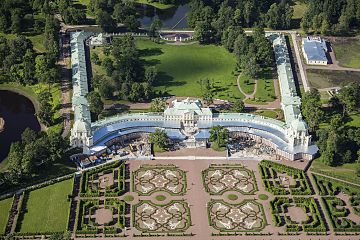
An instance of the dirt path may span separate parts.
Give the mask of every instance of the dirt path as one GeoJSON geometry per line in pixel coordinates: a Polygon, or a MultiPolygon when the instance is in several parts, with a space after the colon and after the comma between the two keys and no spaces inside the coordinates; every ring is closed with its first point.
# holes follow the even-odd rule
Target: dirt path
{"type": "MultiPolygon", "coordinates": [[[[68,80],[71,79],[71,69],[68,68],[71,60],[70,59],[71,55],[70,50],[70,40],[69,35],[65,34],[65,30],[62,28],[60,32],[60,57],[58,63],[61,70],[61,77],[60,81],[61,87],[60,112],[63,119],[63,129],[62,136],[65,137],[69,134],[71,127],[70,117],[71,113],[71,82],[68,80]]],[[[66,26],[65,24],[61,26],[66,26]]]]}
{"type": "MultiPolygon", "coordinates": [[[[277,79],[275,79],[273,80],[274,86],[276,99],[273,101],[266,104],[253,104],[245,103],[245,106],[248,108],[259,109],[274,109],[281,108],[280,97],[279,83],[277,79]]],[[[245,97],[244,101],[248,99],[250,99],[254,98],[256,92],[258,87],[257,80],[255,80],[255,84],[253,93],[252,94],[248,94],[243,91],[240,85],[240,79],[241,73],[237,78],[237,85],[239,90],[245,97]]]]}
{"type": "Polygon", "coordinates": [[[310,85],[306,76],[306,72],[304,69],[303,63],[300,54],[297,40],[296,33],[291,33],[291,36],[294,47],[296,59],[298,64],[300,75],[303,87],[304,87],[305,92],[309,91],[310,89],[310,85]]]}
{"type": "Polygon", "coordinates": [[[257,82],[255,79],[255,84],[253,93],[249,94],[245,93],[242,89],[240,84],[240,80],[241,74],[239,74],[237,78],[237,85],[239,90],[245,97],[244,102],[246,99],[250,99],[253,98],[256,92],[257,88],[257,82]]]}

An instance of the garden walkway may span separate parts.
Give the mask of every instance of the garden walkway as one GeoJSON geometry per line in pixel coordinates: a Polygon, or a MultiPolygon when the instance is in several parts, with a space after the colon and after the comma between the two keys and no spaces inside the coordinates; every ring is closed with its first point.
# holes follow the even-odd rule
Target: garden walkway
{"type": "Polygon", "coordinates": [[[5,233],[8,234],[14,233],[17,223],[17,220],[19,215],[22,199],[23,201],[23,195],[21,194],[16,194],[12,206],[8,220],[8,222],[6,228],[5,233]]]}
{"type": "MultiPolygon", "coordinates": [[[[274,88],[275,94],[276,99],[273,101],[266,104],[253,104],[245,103],[245,107],[249,108],[260,109],[265,109],[269,110],[281,108],[280,96],[279,83],[277,79],[275,79],[273,80],[274,84],[274,88]]],[[[237,85],[239,90],[245,97],[244,101],[248,99],[250,99],[254,98],[257,88],[257,81],[255,80],[254,92],[251,94],[247,94],[241,89],[240,84],[240,74],[237,79],[237,85]]]]}
{"type": "Polygon", "coordinates": [[[69,80],[70,78],[70,69],[68,69],[68,65],[70,62],[69,40],[65,34],[60,34],[60,58],[58,63],[61,68],[61,97],[60,112],[63,119],[63,129],[62,136],[65,137],[69,134],[71,126],[70,118],[71,110],[71,84],[69,80]]]}
{"type": "Polygon", "coordinates": [[[241,74],[239,74],[237,78],[237,85],[239,90],[245,97],[244,102],[247,98],[248,99],[254,98],[255,92],[256,94],[257,86],[257,82],[255,79],[255,84],[253,93],[249,94],[245,93],[242,89],[240,85],[240,80],[241,74]]]}

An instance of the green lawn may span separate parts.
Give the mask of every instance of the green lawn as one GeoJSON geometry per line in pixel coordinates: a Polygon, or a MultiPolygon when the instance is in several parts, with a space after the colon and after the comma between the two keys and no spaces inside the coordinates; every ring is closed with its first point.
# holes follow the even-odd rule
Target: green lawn
{"type": "Polygon", "coordinates": [[[336,59],[339,61],[341,66],[352,68],[360,68],[360,37],[359,35],[356,39],[350,40],[344,43],[333,43],[332,45],[334,49],[336,55],[336,59]]]}
{"type": "Polygon", "coordinates": [[[312,87],[320,89],[322,88],[326,88],[342,86],[347,85],[352,82],[359,81],[360,81],[360,72],[348,71],[338,71],[324,70],[312,69],[308,69],[307,71],[307,75],[310,83],[312,87]]]}
{"type": "Polygon", "coordinates": [[[29,193],[29,197],[27,201],[22,204],[26,204],[26,208],[25,213],[22,220],[20,228],[20,232],[28,232],[33,233],[37,232],[58,231],[65,231],[67,227],[70,208],[70,201],[67,200],[67,196],[72,193],[73,183],[73,179],[69,179],[64,181],[39,189],[33,191],[29,193]]]}
{"type": "Polygon", "coordinates": [[[347,126],[360,127],[360,111],[356,112],[355,112],[349,115],[350,120],[351,119],[350,121],[346,123],[347,126]]]}
{"type": "MultiPolygon", "coordinates": [[[[98,75],[102,75],[106,76],[106,73],[104,69],[101,65],[96,65],[92,60],[91,63],[93,76],[98,75]]],[[[99,58],[102,60],[106,57],[103,52],[104,47],[94,47],[96,48],[91,48],[91,54],[94,53],[98,54],[99,58]]],[[[112,55],[107,56],[110,57],[111,59],[115,59],[112,56],[112,55]]],[[[109,76],[108,78],[110,79],[109,76]]]]}
{"type": "Polygon", "coordinates": [[[282,120],[277,117],[280,116],[281,116],[281,109],[276,109],[272,110],[258,110],[254,112],[252,112],[252,114],[259,115],[267,117],[276,119],[280,120],[282,120]]]}
{"type": "Polygon", "coordinates": [[[356,163],[346,164],[345,164],[341,166],[333,167],[328,166],[325,164],[321,162],[321,158],[316,158],[318,159],[313,160],[311,167],[312,172],[316,172],[331,176],[332,177],[336,177],[336,178],[359,184],[360,182],[360,177],[357,176],[355,170],[356,172],[356,163]]]}
{"type": "MultiPolygon", "coordinates": [[[[33,45],[35,50],[40,53],[41,53],[45,52],[45,48],[43,44],[44,34],[41,34],[37,35],[30,35],[26,37],[31,41],[33,45]]],[[[16,38],[16,35],[14,34],[8,34],[0,33],[0,36],[4,37],[8,39],[12,39],[16,38]]]]}
{"type": "MultiPolygon", "coordinates": [[[[157,2],[152,2],[148,0],[135,0],[135,2],[143,4],[151,5],[152,6],[159,9],[167,9],[175,6],[176,5],[170,4],[164,4],[157,2]]],[[[83,1],[85,0],[81,0],[83,1]]]]}
{"type": "Polygon", "coordinates": [[[13,200],[13,198],[11,197],[0,201],[0,235],[5,234],[5,231],[8,220],[9,213],[11,209],[13,200]]]}
{"type": "Polygon", "coordinates": [[[304,14],[307,9],[307,7],[308,7],[306,3],[301,3],[303,2],[296,1],[294,5],[293,6],[294,11],[293,16],[292,18],[295,19],[303,19],[301,18],[305,15],[304,14]]]}
{"type": "Polygon", "coordinates": [[[259,99],[261,101],[270,102],[275,100],[275,93],[273,80],[268,78],[262,78],[257,80],[257,87],[255,95],[255,98],[259,99]]]}
{"type": "Polygon", "coordinates": [[[331,97],[329,93],[326,91],[322,91],[320,92],[321,102],[323,104],[327,104],[329,101],[331,97]]]}
{"type": "Polygon", "coordinates": [[[255,80],[246,76],[242,74],[240,77],[239,82],[240,86],[242,90],[243,91],[247,94],[252,94],[254,92],[255,84],[255,80]],[[247,83],[245,82],[246,80],[248,81],[247,83]]]}
{"type": "Polygon", "coordinates": [[[256,81],[257,81],[256,92],[255,91],[254,99],[248,99],[247,98],[246,103],[255,104],[266,104],[267,102],[271,102],[275,100],[275,91],[273,79],[270,69],[265,69],[262,74],[256,81]]]}
{"type": "Polygon", "coordinates": [[[208,78],[212,81],[215,87],[216,98],[232,100],[239,99],[243,99],[244,97],[237,88],[236,77],[231,73],[235,69],[236,61],[234,56],[221,46],[209,45],[201,45],[197,44],[189,45],[175,46],[163,44],[157,44],[149,40],[142,39],[137,41],[137,46],[141,51],[142,58],[146,61],[145,64],[149,66],[156,66],[159,74],[156,84],[156,90],[160,90],[171,95],[180,96],[198,97],[201,96],[201,90],[197,81],[201,79],[208,78]]]}
{"type": "Polygon", "coordinates": [[[34,49],[38,52],[42,53],[46,51],[45,47],[43,43],[44,39],[44,34],[40,34],[38,35],[28,36],[28,40],[29,38],[32,43],[33,43],[34,49]]]}

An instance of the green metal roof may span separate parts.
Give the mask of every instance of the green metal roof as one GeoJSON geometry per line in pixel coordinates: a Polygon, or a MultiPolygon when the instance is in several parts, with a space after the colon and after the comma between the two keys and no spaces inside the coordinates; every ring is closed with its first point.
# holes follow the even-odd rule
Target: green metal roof
{"type": "Polygon", "coordinates": [[[283,34],[270,34],[269,38],[272,42],[274,50],[280,89],[281,95],[281,102],[282,108],[284,112],[285,120],[288,126],[298,131],[307,131],[307,126],[305,122],[301,116],[301,98],[297,94],[296,87],[293,75],[288,51],[285,38],[283,34]]]}

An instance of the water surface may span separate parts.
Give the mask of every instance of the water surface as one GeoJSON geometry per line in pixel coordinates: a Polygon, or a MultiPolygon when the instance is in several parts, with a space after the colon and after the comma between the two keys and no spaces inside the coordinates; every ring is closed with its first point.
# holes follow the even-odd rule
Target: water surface
{"type": "Polygon", "coordinates": [[[34,106],[30,100],[24,96],[14,92],[4,90],[0,90],[0,117],[5,120],[5,127],[4,131],[0,132],[0,162],[6,157],[9,151],[10,146],[12,142],[20,140],[22,132],[28,127],[36,131],[40,131],[41,127],[35,115],[35,110],[34,106]]]}
{"type": "Polygon", "coordinates": [[[189,3],[184,3],[181,5],[175,6],[171,8],[162,10],[163,9],[158,9],[152,6],[144,4],[139,4],[138,9],[141,16],[139,19],[141,26],[146,28],[150,26],[156,15],[162,22],[162,28],[169,29],[179,29],[188,28],[188,22],[187,24],[186,14],[190,11],[190,7],[189,3]]]}

